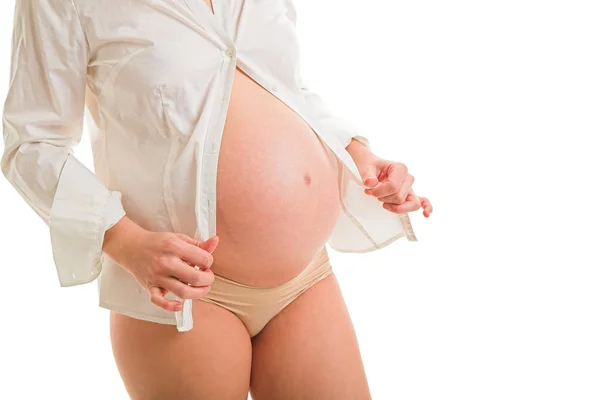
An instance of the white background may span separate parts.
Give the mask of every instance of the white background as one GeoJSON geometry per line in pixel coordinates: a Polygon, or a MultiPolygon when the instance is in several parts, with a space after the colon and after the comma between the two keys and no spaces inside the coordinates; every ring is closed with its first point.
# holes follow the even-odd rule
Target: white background
{"type": "MultiPolygon", "coordinates": [[[[365,254],[329,253],[355,325],[373,396],[377,400],[600,399],[600,289],[599,224],[600,46],[600,8],[595,1],[388,1],[296,0],[306,80],[343,117],[355,123],[370,138],[375,154],[405,163],[415,178],[415,193],[431,198],[435,213],[428,220],[419,212],[411,214],[418,242],[399,241],[383,250],[365,254]],[[350,85],[358,96],[348,96],[350,85]]],[[[58,397],[62,399],[127,399],[111,353],[108,329],[108,311],[97,307],[96,283],[60,289],[52,259],[47,228],[4,179],[0,176],[0,260],[3,305],[0,337],[1,398],[19,399],[58,397]]],[[[10,38],[14,1],[0,2],[0,95],[6,96],[10,38]]],[[[88,138],[84,138],[76,153],[91,169],[92,162],[88,138]]]]}

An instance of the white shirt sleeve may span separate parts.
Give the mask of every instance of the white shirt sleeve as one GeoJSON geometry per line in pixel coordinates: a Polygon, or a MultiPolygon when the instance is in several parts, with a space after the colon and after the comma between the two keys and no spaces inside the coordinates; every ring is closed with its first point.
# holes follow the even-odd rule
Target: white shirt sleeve
{"type": "Polygon", "coordinates": [[[5,146],[1,161],[1,171],[29,205],[49,227],[53,256],[61,286],[80,285],[94,280],[100,274],[103,252],[104,232],[124,215],[120,192],[110,190],[86,167],[74,156],[73,151],[81,139],[84,113],[88,51],[87,43],[72,0],[18,0],[15,7],[9,88],[3,111],[3,136],[5,146]]]}
{"type": "MultiPolygon", "coordinates": [[[[347,121],[337,116],[331,111],[329,107],[317,93],[313,91],[304,84],[300,82],[300,87],[303,93],[305,101],[311,112],[315,117],[319,119],[320,125],[326,129],[328,133],[333,134],[344,148],[348,147],[353,137],[371,150],[370,143],[367,137],[357,131],[355,127],[347,121]]],[[[285,0],[286,8],[286,15],[295,28],[297,20],[297,15],[295,6],[292,0],[285,0]]],[[[301,81],[301,76],[297,78],[301,81]]]]}
{"type": "Polygon", "coordinates": [[[344,148],[348,146],[353,138],[361,143],[371,150],[370,142],[367,137],[357,131],[354,126],[347,121],[336,116],[318,94],[308,88],[306,85],[301,86],[307,105],[311,108],[311,112],[320,120],[320,125],[324,127],[337,138],[344,148]]]}

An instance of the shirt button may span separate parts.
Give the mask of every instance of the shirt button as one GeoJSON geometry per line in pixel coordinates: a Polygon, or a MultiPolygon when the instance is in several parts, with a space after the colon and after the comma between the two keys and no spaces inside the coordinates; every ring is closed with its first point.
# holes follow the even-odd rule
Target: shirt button
{"type": "Polygon", "coordinates": [[[227,57],[231,58],[233,57],[235,52],[233,48],[230,47],[225,50],[225,54],[227,57]]]}

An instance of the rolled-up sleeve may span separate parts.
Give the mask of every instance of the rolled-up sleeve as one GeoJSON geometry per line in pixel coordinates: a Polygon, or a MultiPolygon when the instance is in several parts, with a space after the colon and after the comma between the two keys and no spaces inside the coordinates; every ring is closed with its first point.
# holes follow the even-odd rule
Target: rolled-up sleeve
{"type": "Polygon", "coordinates": [[[74,3],[70,0],[17,0],[15,7],[9,87],[3,110],[3,137],[5,146],[1,161],[1,169],[6,178],[29,205],[43,220],[49,228],[53,256],[61,287],[89,283],[99,275],[104,255],[102,248],[105,231],[125,215],[120,192],[111,190],[89,169],[73,155],[74,148],[81,140],[84,114],[88,52],[87,42],[74,3]]]}

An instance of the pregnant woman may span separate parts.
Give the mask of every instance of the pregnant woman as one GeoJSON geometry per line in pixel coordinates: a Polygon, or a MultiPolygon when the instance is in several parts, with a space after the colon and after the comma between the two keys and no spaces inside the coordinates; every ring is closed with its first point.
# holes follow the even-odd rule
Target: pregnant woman
{"type": "Polygon", "coordinates": [[[97,280],[100,306],[109,310],[112,347],[119,371],[131,399],[246,399],[249,392],[253,399],[371,399],[355,333],[324,245],[341,252],[370,252],[403,238],[416,240],[408,213],[422,208],[426,218],[432,213],[431,203],[411,190],[414,179],[403,164],[374,156],[367,138],[333,115],[322,100],[303,83],[299,71],[299,47],[296,34],[296,13],[290,0],[146,0],[16,0],[10,85],[4,109],[4,152],[1,165],[4,175],[48,226],[60,286],[74,286],[97,280]],[[84,118],[90,131],[96,172],[89,171],[72,153],[81,138],[84,118]]]}

